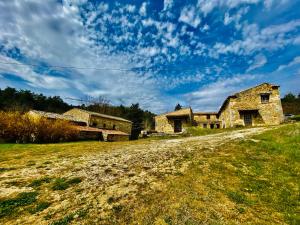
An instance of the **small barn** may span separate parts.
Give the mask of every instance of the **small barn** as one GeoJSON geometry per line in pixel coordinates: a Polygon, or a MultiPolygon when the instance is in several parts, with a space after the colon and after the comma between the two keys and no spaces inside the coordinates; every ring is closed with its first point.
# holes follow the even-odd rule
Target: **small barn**
{"type": "Polygon", "coordinates": [[[65,120],[71,122],[74,126],[79,132],[79,138],[83,140],[90,140],[113,141],[124,141],[129,139],[131,132],[132,122],[128,120],[118,117],[93,112],[75,108],[68,111],[63,114],[33,110],[29,111],[28,115],[38,118],[42,117],[51,120],[65,120]]]}
{"type": "Polygon", "coordinates": [[[132,122],[123,118],[104,114],[99,113],[85,110],[77,108],[74,108],[62,114],[65,116],[70,116],[76,118],[81,121],[84,121],[87,125],[89,127],[97,128],[105,130],[110,130],[121,131],[129,135],[131,132],[132,126],[132,122]]]}
{"type": "Polygon", "coordinates": [[[156,116],[155,119],[155,129],[157,132],[170,133],[179,133],[185,130],[186,127],[194,125],[193,124],[193,113],[191,108],[186,108],[178,110],[171,112],[170,112],[156,116]]]}

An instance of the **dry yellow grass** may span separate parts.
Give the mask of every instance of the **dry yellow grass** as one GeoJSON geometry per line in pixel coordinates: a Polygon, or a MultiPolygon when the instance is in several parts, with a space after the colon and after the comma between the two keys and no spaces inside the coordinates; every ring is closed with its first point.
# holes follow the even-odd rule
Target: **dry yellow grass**
{"type": "Polygon", "coordinates": [[[258,223],[263,224],[285,223],[296,224],[299,220],[296,213],[299,208],[297,200],[299,173],[299,125],[281,126],[278,130],[271,128],[254,128],[199,137],[180,138],[169,140],[142,140],[131,142],[108,143],[100,142],[86,142],[55,144],[0,145],[0,209],[0,223],[9,224],[72,224],[197,224],[201,223],[214,224],[258,223]],[[268,130],[264,135],[252,137],[255,133],[261,133],[268,130]],[[9,204],[16,204],[13,209],[9,204]],[[21,196],[20,193],[30,193],[21,196]]]}

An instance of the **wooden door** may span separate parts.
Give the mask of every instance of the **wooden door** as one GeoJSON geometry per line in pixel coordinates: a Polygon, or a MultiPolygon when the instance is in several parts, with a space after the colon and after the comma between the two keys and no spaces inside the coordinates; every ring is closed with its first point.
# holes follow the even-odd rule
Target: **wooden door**
{"type": "Polygon", "coordinates": [[[252,126],[252,114],[250,113],[245,113],[244,116],[244,122],[245,126],[252,126]]]}
{"type": "Polygon", "coordinates": [[[174,120],[174,131],[175,133],[183,131],[182,130],[182,121],[180,120],[174,120]]]}

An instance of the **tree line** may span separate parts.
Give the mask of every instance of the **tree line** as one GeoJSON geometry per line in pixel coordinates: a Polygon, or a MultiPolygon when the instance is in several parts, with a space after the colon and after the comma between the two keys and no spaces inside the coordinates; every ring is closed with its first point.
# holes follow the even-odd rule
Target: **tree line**
{"type": "Polygon", "coordinates": [[[300,115],[300,92],[297,96],[292,93],[288,93],[280,100],[282,100],[282,104],[283,110],[285,114],[289,114],[300,115]]]}
{"type": "Polygon", "coordinates": [[[9,111],[26,112],[32,109],[50,112],[58,113],[62,113],[74,107],[82,108],[83,109],[109,115],[121,117],[129,120],[133,122],[131,138],[136,139],[140,133],[141,129],[154,129],[154,124],[153,117],[156,115],[151,112],[146,110],[141,109],[138,103],[127,106],[121,105],[117,106],[110,104],[110,101],[102,97],[95,98],[89,97],[82,100],[83,104],[76,106],[67,103],[59,96],[46,96],[42,94],[37,94],[32,92],[28,90],[18,90],[14,88],[8,87],[4,89],[0,89],[0,111],[9,111]]]}

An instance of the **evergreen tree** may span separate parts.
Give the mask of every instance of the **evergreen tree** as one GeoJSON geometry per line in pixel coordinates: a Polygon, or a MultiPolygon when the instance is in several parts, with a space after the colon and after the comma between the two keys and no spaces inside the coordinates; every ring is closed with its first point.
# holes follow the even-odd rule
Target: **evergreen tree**
{"type": "Polygon", "coordinates": [[[175,107],[175,111],[182,109],[182,106],[178,103],[175,107]]]}

